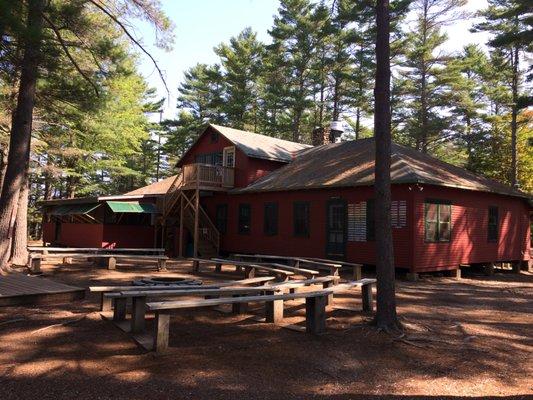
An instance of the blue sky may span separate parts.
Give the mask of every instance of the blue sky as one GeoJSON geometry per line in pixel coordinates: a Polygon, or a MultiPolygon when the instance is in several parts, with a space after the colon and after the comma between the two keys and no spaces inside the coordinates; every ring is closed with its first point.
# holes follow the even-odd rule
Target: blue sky
{"type": "MultiPolygon", "coordinates": [[[[163,9],[175,25],[175,40],[172,52],[166,52],[153,47],[153,33],[148,25],[143,23],[136,26],[137,34],[158,62],[165,75],[170,92],[170,96],[165,105],[165,117],[170,118],[176,115],[176,102],[177,88],[186,70],[198,62],[213,63],[218,60],[212,48],[222,42],[227,41],[248,26],[258,33],[259,40],[269,42],[268,30],[272,25],[274,16],[277,12],[279,0],[162,0],[163,9]]],[[[450,26],[446,29],[450,39],[446,45],[447,50],[458,50],[468,43],[484,43],[487,35],[479,34],[473,34],[468,31],[474,20],[468,20],[450,26]]],[[[160,96],[167,97],[164,87],[151,61],[146,57],[140,57],[140,72],[146,77],[150,85],[157,88],[160,96]]],[[[466,10],[473,11],[486,7],[486,0],[469,0],[466,10]]]]}

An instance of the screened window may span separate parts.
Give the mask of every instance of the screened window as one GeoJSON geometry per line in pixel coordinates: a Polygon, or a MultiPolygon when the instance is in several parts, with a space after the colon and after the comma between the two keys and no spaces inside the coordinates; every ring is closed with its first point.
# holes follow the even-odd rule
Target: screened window
{"type": "Polygon", "coordinates": [[[492,242],[496,242],[498,239],[498,234],[499,216],[498,207],[494,206],[490,206],[488,210],[488,241],[492,242]]]}
{"type": "Polygon", "coordinates": [[[371,241],[375,240],[375,203],[373,199],[368,199],[366,205],[366,239],[367,241],[371,241]]]}
{"type": "Polygon", "coordinates": [[[216,226],[219,232],[223,234],[226,233],[227,229],[227,212],[228,208],[227,204],[219,204],[216,208],[216,226]]]}
{"type": "Polygon", "coordinates": [[[451,204],[445,202],[433,201],[425,202],[425,240],[428,242],[446,242],[450,241],[451,235],[451,204]]]}
{"type": "Polygon", "coordinates": [[[251,206],[248,204],[241,204],[240,203],[239,208],[238,233],[242,234],[249,234],[250,232],[251,216],[251,206]]]}
{"type": "Polygon", "coordinates": [[[222,165],[223,160],[223,156],[221,151],[216,153],[200,154],[195,155],[195,161],[196,163],[213,165],[222,165]]]}
{"type": "Polygon", "coordinates": [[[277,235],[278,231],[278,203],[266,203],[264,207],[264,231],[265,235],[271,235],[269,236],[277,235]]]}
{"type": "Polygon", "coordinates": [[[309,215],[309,202],[296,202],[293,209],[294,221],[294,235],[299,236],[308,237],[310,232],[309,215]]]}

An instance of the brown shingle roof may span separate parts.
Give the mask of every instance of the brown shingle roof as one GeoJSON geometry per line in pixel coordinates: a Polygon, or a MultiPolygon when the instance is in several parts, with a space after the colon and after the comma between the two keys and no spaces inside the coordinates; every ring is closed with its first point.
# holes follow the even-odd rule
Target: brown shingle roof
{"type": "Polygon", "coordinates": [[[162,180],[146,186],[137,189],[126,193],[123,195],[162,195],[166,193],[170,187],[177,175],[172,176],[162,180]]]}
{"type": "Polygon", "coordinates": [[[293,142],[255,133],[212,124],[212,127],[232,142],[249,157],[265,159],[286,162],[291,162],[294,156],[301,151],[313,147],[309,145],[293,142]]]}
{"type": "MultiPolygon", "coordinates": [[[[373,185],[374,181],[374,162],[375,142],[372,138],[313,147],[303,152],[291,163],[276,170],[245,188],[233,190],[233,193],[291,190],[373,185]]],[[[502,183],[480,176],[417,151],[397,144],[392,144],[391,175],[392,183],[416,183],[461,188],[463,189],[497,193],[528,198],[528,195],[502,183]]]]}

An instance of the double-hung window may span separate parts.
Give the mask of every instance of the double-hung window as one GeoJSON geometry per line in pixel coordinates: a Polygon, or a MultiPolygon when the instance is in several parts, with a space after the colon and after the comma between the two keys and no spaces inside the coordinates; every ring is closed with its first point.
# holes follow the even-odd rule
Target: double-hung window
{"type": "Polygon", "coordinates": [[[425,203],[425,242],[449,242],[451,238],[451,204],[449,201],[441,200],[427,200],[425,203]]]}

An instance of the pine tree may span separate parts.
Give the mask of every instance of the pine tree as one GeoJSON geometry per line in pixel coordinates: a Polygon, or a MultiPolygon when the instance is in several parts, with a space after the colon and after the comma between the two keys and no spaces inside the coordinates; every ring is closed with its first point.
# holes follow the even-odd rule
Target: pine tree
{"type": "Polygon", "coordinates": [[[231,38],[229,44],[221,44],[215,48],[215,52],[220,58],[223,71],[224,111],[228,123],[235,128],[256,131],[258,126],[258,100],[259,96],[258,79],[261,72],[262,59],[264,50],[263,44],[258,41],[256,34],[252,32],[251,28],[247,28],[236,37],[231,38]]]}
{"type": "Polygon", "coordinates": [[[225,123],[227,119],[226,115],[222,113],[224,101],[224,92],[223,75],[219,65],[210,66],[205,64],[198,64],[185,72],[184,81],[179,87],[178,108],[189,111],[198,122],[197,127],[208,122],[217,123],[225,123]]]}
{"type": "Polygon", "coordinates": [[[316,7],[308,0],[280,0],[279,15],[275,17],[273,27],[269,32],[274,42],[267,49],[272,52],[279,52],[282,56],[275,60],[279,62],[275,67],[278,73],[287,77],[287,93],[284,103],[288,110],[291,123],[291,132],[292,140],[296,142],[303,141],[303,133],[310,133],[310,126],[305,131],[304,127],[309,111],[313,106],[313,97],[312,66],[317,56],[317,48],[320,35],[317,35],[323,27],[324,21],[322,8],[316,12],[316,7]]]}
{"type": "Polygon", "coordinates": [[[403,128],[412,139],[412,144],[416,149],[426,153],[431,145],[435,145],[442,137],[450,122],[443,111],[446,104],[444,86],[441,81],[442,77],[443,66],[450,57],[437,49],[447,40],[446,34],[442,32],[442,27],[458,17],[457,9],[465,4],[465,0],[415,0],[412,5],[412,9],[416,15],[415,26],[408,34],[405,43],[407,47],[405,53],[405,61],[400,66],[404,68],[401,73],[404,80],[402,97],[405,105],[403,128]]]}
{"type": "Polygon", "coordinates": [[[488,0],[488,8],[479,13],[484,17],[484,21],[478,24],[473,30],[490,32],[493,36],[488,44],[494,48],[499,49],[506,59],[508,68],[511,73],[510,87],[512,94],[511,120],[510,124],[511,132],[511,166],[509,176],[512,185],[517,185],[517,146],[518,114],[520,109],[528,104],[528,101],[521,101],[520,94],[525,73],[520,66],[520,59],[526,53],[530,53],[533,49],[533,36],[531,12],[531,1],[523,0],[488,0]]]}

